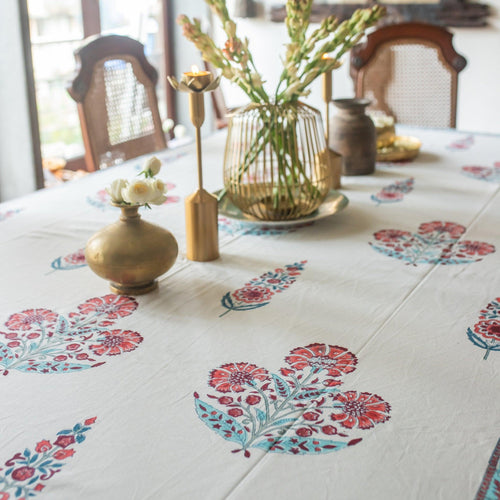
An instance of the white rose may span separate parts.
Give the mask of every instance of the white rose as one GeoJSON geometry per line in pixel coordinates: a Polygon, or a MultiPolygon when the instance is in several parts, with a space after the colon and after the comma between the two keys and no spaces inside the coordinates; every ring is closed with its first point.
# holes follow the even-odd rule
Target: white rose
{"type": "Polygon", "coordinates": [[[156,205],[160,205],[164,203],[167,198],[165,195],[167,191],[167,187],[163,181],[159,179],[150,179],[151,190],[152,192],[152,196],[149,202],[156,205]]]}
{"type": "Polygon", "coordinates": [[[162,163],[161,162],[156,156],[153,156],[146,161],[143,167],[143,171],[146,172],[150,171],[149,172],[151,176],[157,175],[159,172],[161,168],[162,163]]]}
{"type": "Polygon", "coordinates": [[[130,182],[127,186],[123,188],[121,193],[124,201],[131,204],[136,205],[148,203],[151,201],[153,190],[152,191],[151,183],[146,180],[137,179],[130,182]]]}
{"type": "Polygon", "coordinates": [[[127,187],[128,181],[123,179],[115,179],[110,186],[106,187],[106,190],[110,196],[113,203],[122,203],[123,201],[122,190],[127,187]]]}
{"type": "Polygon", "coordinates": [[[169,118],[168,118],[164,120],[162,126],[163,131],[166,133],[173,129],[175,124],[173,120],[169,118]]]}
{"type": "Polygon", "coordinates": [[[174,135],[176,139],[178,139],[183,138],[186,134],[187,130],[185,126],[180,124],[174,127],[174,135]]]}

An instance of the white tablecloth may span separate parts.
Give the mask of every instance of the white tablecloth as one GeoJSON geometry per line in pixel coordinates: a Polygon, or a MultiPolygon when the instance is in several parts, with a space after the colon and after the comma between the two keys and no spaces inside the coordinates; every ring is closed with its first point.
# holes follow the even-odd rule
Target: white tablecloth
{"type": "MultiPolygon", "coordinates": [[[[500,378],[500,224],[500,137],[449,131],[410,129],[398,131],[422,139],[421,155],[409,164],[379,164],[374,176],[344,177],[342,191],[351,201],[344,211],[306,226],[281,228],[246,225],[220,216],[219,232],[221,259],[205,264],[185,259],[184,197],[197,189],[194,145],[160,154],[164,164],[160,177],[170,183],[168,204],[141,212],[144,219],[168,228],[177,239],[181,253],[174,267],[161,278],[159,290],[133,299],[110,295],[108,285],[86,266],[81,252],[91,234],[117,219],[119,211],[108,204],[103,188],[115,178],[137,174],[142,158],[82,179],[0,205],[0,402],[0,500],[34,497],[53,499],[299,499],[458,499],[499,498],[500,378]]],[[[207,139],[203,146],[205,188],[214,190],[221,188],[224,132],[207,139]]]]}

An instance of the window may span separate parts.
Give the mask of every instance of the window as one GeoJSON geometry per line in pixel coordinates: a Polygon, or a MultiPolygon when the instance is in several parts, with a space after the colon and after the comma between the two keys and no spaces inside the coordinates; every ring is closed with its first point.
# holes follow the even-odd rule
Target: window
{"type": "Polygon", "coordinates": [[[117,34],[129,36],[143,43],[149,61],[158,70],[160,75],[157,92],[162,119],[174,117],[171,103],[167,98],[166,72],[165,67],[169,60],[165,55],[165,31],[162,24],[166,18],[167,0],[74,0],[27,0],[34,78],[42,157],[45,161],[58,158],[65,160],[70,168],[83,167],[83,158],[84,150],[76,104],[67,93],[66,86],[75,74],[75,63],[73,52],[85,37],[94,34],[117,34]]]}

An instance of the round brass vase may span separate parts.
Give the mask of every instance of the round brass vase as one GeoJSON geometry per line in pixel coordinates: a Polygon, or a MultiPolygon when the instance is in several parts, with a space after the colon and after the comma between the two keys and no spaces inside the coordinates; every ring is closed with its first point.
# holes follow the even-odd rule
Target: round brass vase
{"type": "Polygon", "coordinates": [[[277,105],[271,104],[252,104],[236,111],[230,115],[224,161],[224,184],[227,195],[235,206],[251,218],[270,221],[291,220],[299,219],[313,213],[322,204],[332,185],[332,175],[320,111],[303,103],[295,102],[277,105]]]}
{"type": "Polygon", "coordinates": [[[147,293],[157,288],[158,284],[156,279],[172,267],[176,260],[178,253],[178,246],[175,238],[169,231],[161,227],[142,220],[138,212],[139,206],[120,206],[122,213],[118,221],[104,228],[91,237],[87,243],[85,251],[86,260],[90,268],[99,276],[109,281],[112,292],[123,295],[139,295],[147,293]]]}
{"type": "Polygon", "coordinates": [[[376,135],[374,123],[365,112],[365,108],[371,103],[366,99],[349,98],[332,100],[337,109],[337,113],[330,118],[330,129],[329,145],[343,157],[343,176],[374,174],[375,168],[377,151],[376,146],[376,135]]]}

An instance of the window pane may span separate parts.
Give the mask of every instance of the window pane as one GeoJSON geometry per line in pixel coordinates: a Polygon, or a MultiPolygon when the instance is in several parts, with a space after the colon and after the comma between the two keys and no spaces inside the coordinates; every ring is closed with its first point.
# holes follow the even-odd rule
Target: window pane
{"type": "Polygon", "coordinates": [[[76,107],[74,102],[67,93],[66,88],[67,84],[73,77],[75,66],[73,51],[79,44],[83,36],[83,26],[80,0],[28,0],[34,74],[43,158],[58,157],[69,158],[82,155],[84,150],[81,135],[81,131],[76,107]]]}

